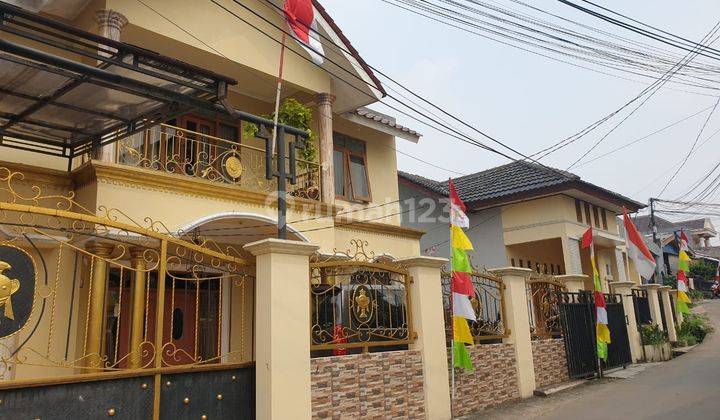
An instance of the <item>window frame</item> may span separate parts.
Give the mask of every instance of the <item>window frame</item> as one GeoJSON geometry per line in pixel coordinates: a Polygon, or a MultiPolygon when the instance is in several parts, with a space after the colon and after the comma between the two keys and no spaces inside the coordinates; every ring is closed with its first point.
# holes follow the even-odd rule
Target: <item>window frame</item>
{"type": "Polygon", "coordinates": [[[575,199],[576,218],[578,223],[583,223],[583,216],[582,201],[578,199],[575,199]]]}
{"type": "Polygon", "coordinates": [[[583,202],[584,206],[586,220],[586,224],[592,226],[592,217],[591,213],[590,204],[586,202],[583,202]]]}
{"type": "Polygon", "coordinates": [[[608,226],[606,210],[603,208],[602,207],[600,211],[601,213],[601,217],[602,225],[604,230],[608,230],[608,226]]]}
{"type": "Polygon", "coordinates": [[[333,150],[342,153],[343,160],[344,176],[343,182],[344,188],[344,194],[335,194],[336,198],[342,199],[346,201],[368,203],[372,201],[372,193],[369,178],[367,151],[367,142],[335,131],[334,135],[342,136],[346,141],[350,140],[359,142],[363,144],[364,153],[349,150],[346,143],[344,147],[339,147],[334,141],[333,150]],[[350,157],[353,156],[363,159],[365,171],[365,182],[367,186],[368,196],[362,196],[356,192],[352,185],[352,175],[350,171],[350,157]]]}
{"type": "Polygon", "coordinates": [[[600,213],[599,209],[597,206],[593,206],[593,216],[594,226],[600,228],[601,226],[599,213],[600,213]]]}

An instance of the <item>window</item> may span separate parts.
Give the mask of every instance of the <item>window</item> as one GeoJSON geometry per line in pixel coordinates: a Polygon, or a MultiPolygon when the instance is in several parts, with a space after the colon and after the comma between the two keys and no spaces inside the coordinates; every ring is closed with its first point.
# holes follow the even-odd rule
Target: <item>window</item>
{"type": "Polygon", "coordinates": [[[591,216],[590,207],[589,203],[584,203],[585,216],[585,220],[588,225],[591,225],[591,216]]]}
{"type": "Polygon", "coordinates": [[[605,209],[601,209],[601,211],[602,225],[604,230],[608,230],[607,218],[606,211],[605,209]]]}
{"type": "Polygon", "coordinates": [[[521,259],[519,259],[519,267],[521,267],[522,269],[523,265],[523,260],[521,259]]]}
{"type": "Polygon", "coordinates": [[[576,199],[575,202],[576,213],[577,221],[580,223],[584,222],[583,221],[582,209],[582,205],[581,201],[576,199]]]}
{"type": "Polygon", "coordinates": [[[365,142],[355,139],[346,136],[338,133],[334,133],[334,152],[333,161],[334,165],[335,187],[336,196],[342,198],[349,200],[369,202],[371,199],[371,195],[367,171],[366,148],[365,142]]]}
{"type": "Polygon", "coordinates": [[[511,266],[514,267],[515,267],[515,259],[513,258],[511,258],[511,266]]]}
{"type": "Polygon", "coordinates": [[[594,224],[594,226],[599,227],[600,227],[599,209],[597,207],[593,206],[594,224]]]}

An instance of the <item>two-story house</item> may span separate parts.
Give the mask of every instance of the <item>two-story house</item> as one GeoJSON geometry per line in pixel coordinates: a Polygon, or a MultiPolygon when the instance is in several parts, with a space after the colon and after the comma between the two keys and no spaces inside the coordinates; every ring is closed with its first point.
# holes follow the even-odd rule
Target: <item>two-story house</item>
{"type": "MultiPolygon", "coordinates": [[[[475,248],[471,255],[474,264],[488,268],[504,266],[526,267],[546,274],[591,274],[589,250],[580,248],[580,238],[591,225],[594,229],[594,245],[600,273],[605,289],[609,281],[639,281],[637,274],[627,258],[624,241],[620,234],[616,216],[625,208],[632,213],[645,206],[641,203],[585,181],[573,174],[522,161],[509,164],[453,179],[460,197],[466,204],[470,219],[470,227],[467,233],[475,248]]],[[[400,172],[398,176],[402,203],[409,208],[428,203],[425,212],[408,212],[403,217],[403,226],[421,229],[427,232],[421,239],[422,252],[439,256],[447,256],[449,252],[449,234],[447,215],[447,181],[435,181],[416,175],[400,172]]]]}
{"type": "Polygon", "coordinates": [[[29,1],[0,2],[0,173],[0,260],[1,304],[5,317],[0,322],[0,343],[4,379],[61,377],[69,374],[206,362],[255,360],[255,257],[242,246],[278,235],[278,179],[265,177],[268,167],[287,176],[287,238],[318,245],[321,255],[347,250],[354,239],[376,254],[403,257],[420,255],[419,231],[401,226],[395,141],[419,141],[420,134],[364,107],[383,98],[383,86],[319,2],[313,2],[318,31],[328,45],[325,63],[317,67],[291,37],[287,38],[282,96],[311,111],[310,131],[280,124],[277,145],[270,145],[279,60],[284,17],[277,1],[212,2],[147,0],[29,1]],[[291,147],[309,143],[313,153],[291,147]],[[283,148],[286,168],[277,167],[283,148]]]}

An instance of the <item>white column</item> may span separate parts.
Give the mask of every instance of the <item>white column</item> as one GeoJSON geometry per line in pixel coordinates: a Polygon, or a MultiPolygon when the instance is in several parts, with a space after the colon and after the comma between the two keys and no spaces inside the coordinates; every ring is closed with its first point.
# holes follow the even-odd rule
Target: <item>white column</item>
{"type": "MultiPolygon", "coordinates": [[[[120,41],[122,30],[128,23],[128,19],[122,14],[110,9],[102,9],[95,12],[95,20],[98,26],[98,34],[103,37],[116,41],[120,41]]],[[[104,162],[115,162],[116,143],[112,143],[97,150],[95,157],[104,162]]],[[[110,53],[103,51],[99,51],[99,55],[106,56],[110,56],[110,53]]],[[[104,50],[115,50],[112,48],[100,45],[104,50]]]]}
{"type": "Polygon", "coordinates": [[[621,295],[624,311],[628,321],[627,330],[630,347],[631,355],[633,362],[637,362],[642,359],[643,355],[641,342],[636,319],[635,314],[634,304],[632,296],[632,288],[636,284],[632,282],[612,282],[610,285],[614,293],[621,295]]]}
{"type": "Polygon", "coordinates": [[[664,311],[667,328],[668,337],[671,342],[677,341],[677,333],[673,316],[673,310],[672,305],[670,301],[670,295],[669,291],[671,290],[671,286],[661,286],[659,289],[659,293],[661,294],[663,303],[663,307],[660,309],[664,311]]]}
{"type": "Polygon", "coordinates": [[[423,363],[424,383],[424,393],[426,405],[426,419],[451,419],[451,407],[448,368],[448,355],[446,344],[441,281],[441,267],[447,263],[447,259],[431,257],[413,257],[400,260],[401,264],[407,266],[412,280],[410,287],[411,305],[410,309],[412,316],[413,328],[417,333],[418,339],[408,347],[421,351],[423,363]]]}
{"type": "Polygon", "coordinates": [[[513,344],[515,354],[518,385],[520,397],[527,398],[532,396],[536,386],[529,318],[526,290],[526,282],[533,271],[528,269],[509,267],[490,270],[491,272],[502,277],[504,285],[503,295],[505,304],[505,326],[510,332],[510,336],[503,341],[513,344]]]}
{"type": "Polygon", "coordinates": [[[649,304],[652,320],[654,325],[658,325],[660,330],[664,330],[661,317],[661,310],[658,297],[658,293],[660,286],[659,284],[647,284],[638,286],[638,287],[647,291],[649,304]]]}
{"type": "Polygon", "coordinates": [[[615,256],[616,268],[618,275],[617,282],[625,282],[629,281],[626,274],[625,260],[624,259],[622,250],[616,247],[615,250],[615,256]]]}
{"type": "Polygon", "coordinates": [[[333,113],[332,106],[335,100],[335,96],[329,93],[321,93],[315,96],[318,106],[318,137],[320,153],[322,201],[326,203],[333,203],[335,199],[334,178],[334,169],[333,158],[334,154],[333,137],[333,113]]]}
{"type": "Polygon", "coordinates": [[[561,239],[563,246],[564,259],[566,274],[583,274],[580,250],[580,242],[578,239],[563,237],[561,239]]]}
{"type": "Polygon", "coordinates": [[[266,239],[243,246],[245,250],[256,256],[255,352],[256,356],[256,416],[260,419],[310,419],[312,410],[311,403],[309,258],[319,246],[295,241],[272,239],[266,239]]]}

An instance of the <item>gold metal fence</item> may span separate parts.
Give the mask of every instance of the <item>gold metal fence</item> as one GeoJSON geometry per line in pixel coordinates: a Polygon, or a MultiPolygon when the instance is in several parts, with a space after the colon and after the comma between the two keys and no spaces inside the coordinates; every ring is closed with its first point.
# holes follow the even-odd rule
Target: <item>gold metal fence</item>
{"type": "Polygon", "coordinates": [[[182,232],[173,234],[160,222],[145,218],[143,223],[136,222],[119,209],[99,208],[97,212],[90,211],[76,201],[73,193],[59,194],[46,193],[41,186],[26,183],[21,173],[0,167],[0,335],[0,376],[11,379],[54,377],[147,369],[159,374],[165,368],[188,368],[211,364],[234,364],[252,361],[253,324],[251,300],[245,300],[253,293],[254,267],[232,246],[182,232]],[[231,325],[225,317],[232,317],[236,323],[231,325]]]}
{"type": "MultiPolygon", "coordinates": [[[[471,298],[471,303],[475,312],[476,321],[469,321],[470,331],[476,343],[493,342],[509,337],[509,331],[505,322],[506,311],[504,295],[503,291],[505,287],[502,278],[486,271],[475,268],[471,276],[474,294],[471,298]]],[[[449,346],[452,340],[452,313],[451,302],[452,298],[451,289],[452,278],[451,273],[443,270],[442,275],[442,284],[445,319],[446,339],[449,346]]]]}
{"type": "Polygon", "coordinates": [[[310,334],[312,355],[323,355],[328,354],[341,355],[359,351],[367,352],[374,348],[390,349],[394,347],[404,348],[415,339],[412,327],[411,297],[409,284],[411,280],[406,268],[390,260],[375,257],[372,252],[366,252],[367,242],[359,240],[350,241],[356,248],[354,252],[335,253],[331,256],[315,255],[310,265],[310,277],[311,323],[310,334]]]}
{"type": "Polygon", "coordinates": [[[562,336],[562,328],[560,322],[560,307],[559,309],[560,297],[558,294],[566,290],[565,286],[553,276],[537,273],[533,273],[531,277],[526,282],[526,292],[531,336],[535,339],[543,339],[554,338],[562,336]]]}
{"type": "MultiPolygon", "coordinates": [[[[247,190],[269,193],[277,191],[277,180],[266,178],[266,151],[264,140],[256,138],[246,139],[241,142],[229,140],[203,133],[189,130],[166,124],[159,124],[137,134],[124,138],[118,142],[117,160],[120,164],[207,180],[219,183],[234,185],[247,190]]],[[[320,168],[317,163],[297,158],[297,184],[288,186],[288,193],[294,196],[315,200],[320,200],[320,168]]]]}

